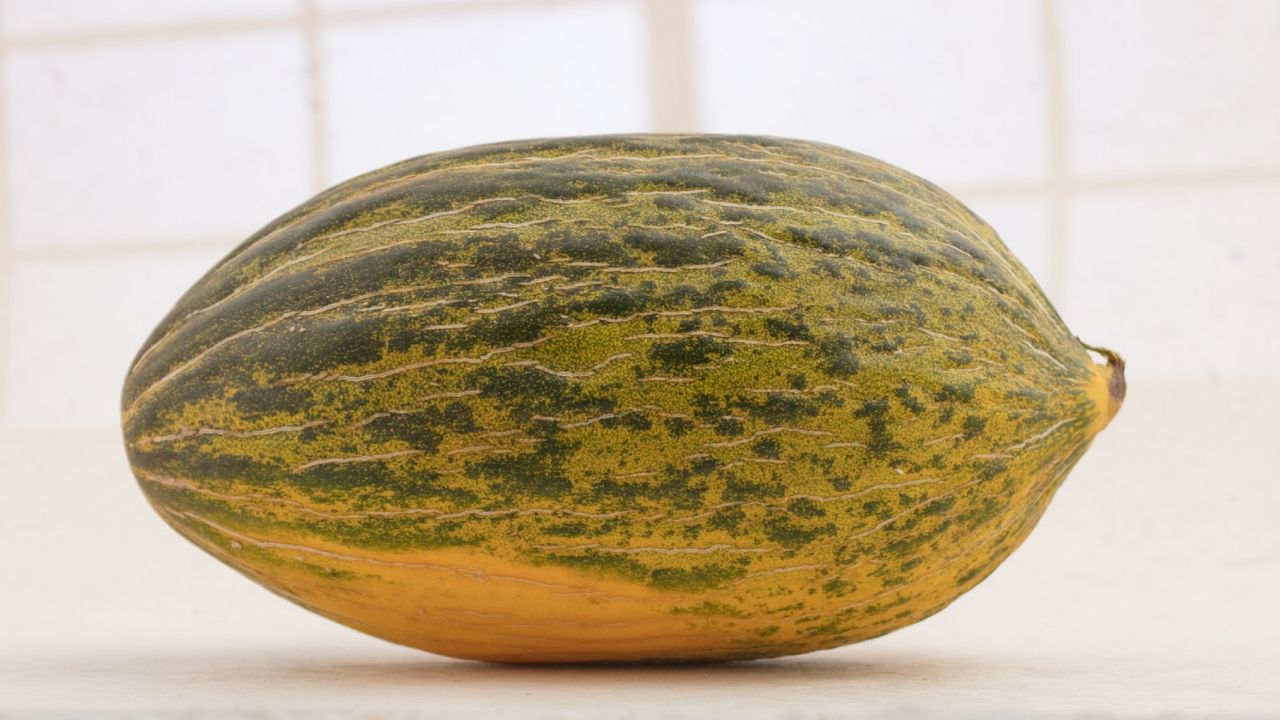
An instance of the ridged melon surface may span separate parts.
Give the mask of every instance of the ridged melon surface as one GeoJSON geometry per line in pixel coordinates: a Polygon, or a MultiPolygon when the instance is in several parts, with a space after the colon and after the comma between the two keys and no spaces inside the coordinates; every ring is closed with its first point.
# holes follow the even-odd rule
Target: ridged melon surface
{"type": "Polygon", "coordinates": [[[764,137],[643,135],[540,140],[484,146],[413,159],[338,185],[270,224],[231,253],[184,295],[143,346],[124,386],[123,423],[129,457],[143,491],[166,522],[210,554],[284,597],[344,624],[393,641],[452,656],[521,662],[746,658],[804,652],[874,637],[932,615],[984,578],[1026,537],[1067,472],[1120,405],[1124,376],[1117,356],[1098,366],[991,228],[940,188],[881,161],[826,145],[764,137]]]}

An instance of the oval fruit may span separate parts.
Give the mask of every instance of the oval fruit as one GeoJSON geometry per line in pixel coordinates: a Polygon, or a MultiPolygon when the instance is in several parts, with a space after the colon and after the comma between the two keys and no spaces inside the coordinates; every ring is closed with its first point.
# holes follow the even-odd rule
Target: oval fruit
{"type": "Polygon", "coordinates": [[[1119,407],[1125,386],[1119,356],[1097,365],[992,229],[937,186],[875,159],[816,143],[764,137],[639,135],[513,142],[424,156],[341,183],[275,221],[232,252],[186,293],[145,343],[124,384],[123,425],[130,462],[143,490],[163,519],[192,542],[263,586],[332,620],[392,641],[456,657],[523,662],[753,658],[810,651],[872,638],[934,614],[989,574],[1028,534],[1063,478],[1119,407]]]}

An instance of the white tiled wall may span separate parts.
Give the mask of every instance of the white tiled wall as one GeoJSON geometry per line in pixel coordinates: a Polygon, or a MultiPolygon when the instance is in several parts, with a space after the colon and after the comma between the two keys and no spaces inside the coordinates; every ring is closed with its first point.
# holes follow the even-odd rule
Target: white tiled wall
{"type": "Polygon", "coordinates": [[[475,144],[528,137],[636,131],[647,127],[647,85],[642,16],[638,3],[598,2],[589,4],[477,7],[471,11],[367,21],[338,26],[323,35],[325,113],[328,119],[331,164],[328,180],[336,182],[407,157],[475,144]]]}
{"type": "Polygon", "coordinates": [[[305,60],[298,32],[270,30],[239,35],[216,35],[11,51],[6,67],[10,188],[10,237],[13,248],[166,246],[198,241],[229,243],[310,195],[305,60]]]}
{"type": "Polygon", "coordinates": [[[768,132],[830,142],[888,159],[948,187],[989,220],[1039,279],[1079,335],[1129,354],[1133,382],[1277,382],[1280,254],[1280,0],[893,0],[296,0],[128,0],[0,0],[0,426],[9,430],[91,428],[114,433],[115,396],[126,364],[148,329],[204,267],[256,228],[325,185],[404,157],[474,143],[533,136],[633,131],[768,132]]]}
{"type": "Polygon", "coordinates": [[[1069,325],[1083,337],[1099,337],[1122,346],[1140,380],[1187,380],[1210,383],[1249,382],[1280,378],[1280,223],[1280,183],[1158,187],[1103,193],[1088,193],[1074,201],[1070,218],[1071,238],[1065,275],[1072,279],[1058,305],[1069,325]]]}
{"type": "MultiPolygon", "coordinates": [[[[343,630],[280,604],[172,538],[132,485],[116,425],[118,389],[135,350],[183,289],[250,232],[328,184],[401,158],[461,145],[531,136],[630,131],[735,131],[800,136],[880,156],[946,186],[991,223],[1044,286],[1072,329],[1089,342],[1117,348],[1130,359],[1127,405],[1074,471],[1029,542],[986,584],[921,629],[886,637],[880,664],[859,645],[852,665],[773,666],[765,697],[843,691],[842,712],[889,686],[915,704],[949,682],[1001,709],[1063,707],[1156,715],[1162,707],[1222,709],[1221,698],[1250,697],[1247,676],[1273,677],[1280,637],[1276,622],[1280,429],[1280,0],[102,0],[0,0],[0,509],[0,662],[9,648],[64,649],[77,659],[93,646],[116,654],[145,641],[166,649],[156,662],[202,657],[222,638],[254,638],[266,652],[226,656],[256,688],[343,691],[341,664],[265,682],[277,641],[341,642],[343,630]],[[1070,679],[1073,666],[1125,687],[1180,655],[1191,670],[1161,678],[1158,706],[1070,679]],[[1202,684],[1202,669],[1218,669],[1231,690],[1202,684]],[[974,678],[1013,686],[1002,696],[971,685],[974,678]],[[1202,685],[1214,703],[1176,700],[1202,685]]],[[[481,698],[494,689],[451,672],[433,685],[414,664],[355,666],[366,693],[412,686],[432,708],[444,686],[481,698]]],[[[186,706],[195,675],[165,684],[122,661],[115,677],[172,689],[186,706]]],[[[567,674],[559,686],[578,708],[584,683],[567,674]]],[[[61,668],[49,696],[67,703],[61,668]]],[[[724,676],[727,694],[742,694],[737,673],[724,676]]],[[[219,708],[235,694],[218,674],[219,708]]],[[[649,694],[652,676],[631,688],[649,694]]]]}
{"type": "Polygon", "coordinates": [[[823,140],[888,160],[943,185],[1043,182],[1046,172],[1046,87],[1038,5],[1024,0],[899,0],[892,2],[845,2],[838,0],[794,0],[783,5],[771,0],[706,0],[695,4],[696,63],[707,131],[760,132],[823,140]]]}
{"type": "Polygon", "coordinates": [[[1082,178],[1105,178],[1255,169],[1275,171],[1280,167],[1280,4],[1272,0],[1118,0],[1069,0],[1059,3],[1072,168],[1082,178]]]}
{"type": "Polygon", "coordinates": [[[220,253],[207,249],[117,255],[37,259],[15,263],[9,274],[8,360],[3,421],[7,428],[53,430],[62,429],[113,428],[117,423],[120,386],[133,355],[165,309],[219,258],[220,253]]]}

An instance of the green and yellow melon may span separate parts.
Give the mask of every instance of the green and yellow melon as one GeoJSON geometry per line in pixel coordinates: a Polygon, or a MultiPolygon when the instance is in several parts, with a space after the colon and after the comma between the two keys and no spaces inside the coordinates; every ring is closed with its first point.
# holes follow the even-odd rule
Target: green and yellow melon
{"type": "Polygon", "coordinates": [[[182,297],[144,344],[124,383],[123,426],[131,466],[147,498],[165,521],[197,546],[270,590],[335,621],[397,643],[457,657],[515,662],[717,660],[801,653],[876,637],[933,615],[983,579],[1025,539],[1066,474],[1118,409],[1124,394],[1123,365],[1111,352],[1098,364],[991,228],[939,187],[885,163],[827,145],[769,137],[632,135],[511,142],[419,157],[339,184],[269,224],[222,260],[182,297]]]}

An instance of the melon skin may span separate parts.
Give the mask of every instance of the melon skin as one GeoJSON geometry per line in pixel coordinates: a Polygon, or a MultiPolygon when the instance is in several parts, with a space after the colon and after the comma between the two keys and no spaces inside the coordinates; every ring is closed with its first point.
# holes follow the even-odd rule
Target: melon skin
{"type": "Polygon", "coordinates": [[[512,662],[728,660],[800,653],[872,638],[934,614],[988,575],[1030,532],[1063,478],[1118,409],[1124,392],[1123,362],[1112,352],[1098,365],[992,229],[939,187],[888,164],[832,146],[773,137],[633,135],[523,141],[475,147],[408,160],[337,185],[276,220],[231,252],[187,292],[146,340],[124,382],[122,422],[129,460],[143,493],[163,519],[192,543],[275,593],[341,623],[395,642],[457,657],[512,662]]]}

